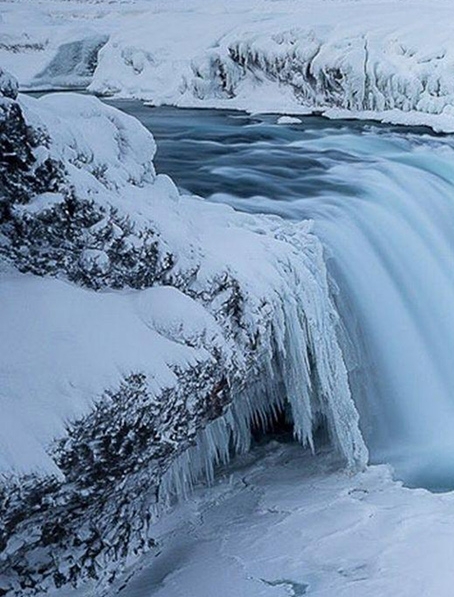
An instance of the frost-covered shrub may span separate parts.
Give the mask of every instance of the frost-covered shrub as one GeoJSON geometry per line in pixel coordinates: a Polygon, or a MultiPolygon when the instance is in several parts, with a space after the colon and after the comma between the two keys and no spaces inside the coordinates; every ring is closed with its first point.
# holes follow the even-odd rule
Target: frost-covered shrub
{"type": "MultiPolygon", "coordinates": [[[[127,213],[122,213],[107,203],[97,202],[89,195],[76,190],[68,174],[68,163],[51,155],[49,133],[43,128],[36,128],[26,123],[22,107],[17,100],[17,84],[12,77],[0,71],[0,187],[0,231],[3,237],[0,247],[0,254],[12,261],[22,272],[30,271],[38,275],[65,275],[72,281],[96,289],[106,286],[142,288],[150,286],[172,266],[172,256],[151,227],[144,227],[139,231],[127,213]],[[28,209],[35,198],[35,203],[28,209]]],[[[82,170],[87,168],[87,161],[80,152],[74,161],[82,170]]],[[[102,179],[100,164],[95,164],[91,172],[95,178],[102,179]]]]}
{"type": "Polygon", "coordinates": [[[20,271],[29,271],[38,275],[57,275],[63,273],[72,281],[94,289],[105,287],[120,288],[127,286],[134,288],[147,288],[162,277],[172,265],[172,255],[164,249],[152,229],[136,232],[133,224],[127,216],[121,216],[115,208],[103,208],[92,201],[81,200],[69,193],[51,207],[32,214],[26,211],[15,210],[6,229],[10,242],[3,250],[14,262],[20,271]]]}
{"type": "Polygon", "coordinates": [[[49,584],[59,586],[68,583],[77,583],[82,578],[100,578],[110,582],[120,574],[123,561],[154,545],[150,533],[150,525],[156,517],[160,478],[174,458],[194,442],[198,429],[203,422],[219,416],[228,398],[221,370],[212,364],[205,363],[180,376],[180,384],[157,397],[152,394],[146,375],[139,373],[129,375],[115,391],[107,391],[89,415],[78,421],[68,431],[68,436],[56,442],[52,451],[64,478],[40,479],[32,475],[21,477],[9,485],[1,487],[0,515],[3,523],[0,532],[0,580],[0,595],[9,590],[19,594],[38,591],[49,584]]]}
{"type": "Polygon", "coordinates": [[[11,209],[14,204],[27,203],[33,195],[47,191],[56,192],[63,179],[63,165],[48,157],[41,161],[36,160],[35,151],[46,142],[40,132],[27,124],[17,98],[18,85],[14,78],[0,69],[0,222],[4,223],[12,218],[11,209]]]}

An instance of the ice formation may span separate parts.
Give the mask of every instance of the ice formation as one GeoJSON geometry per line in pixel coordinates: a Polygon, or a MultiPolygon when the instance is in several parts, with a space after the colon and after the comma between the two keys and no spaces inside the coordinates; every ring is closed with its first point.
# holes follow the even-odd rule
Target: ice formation
{"type": "Polygon", "coordinates": [[[331,297],[321,244],[311,231],[311,223],[288,224],[278,218],[250,216],[188,196],[180,196],[169,177],[155,174],[152,161],[155,149],[153,138],[136,120],[102,104],[98,99],[70,94],[56,94],[35,99],[18,96],[15,81],[2,72],[1,121],[2,222],[1,252],[1,428],[2,521],[0,565],[2,590],[22,594],[92,576],[112,580],[125,560],[152,546],[150,525],[157,510],[176,494],[185,494],[200,473],[212,479],[215,464],[249,448],[251,423],[256,420],[266,426],[284,403],[291,411],[296,439],[313,448],[313,430],[324,420],[339,452],[350,467],[361,468],[368,459],[337,338],[337,316],[331,297]]]}

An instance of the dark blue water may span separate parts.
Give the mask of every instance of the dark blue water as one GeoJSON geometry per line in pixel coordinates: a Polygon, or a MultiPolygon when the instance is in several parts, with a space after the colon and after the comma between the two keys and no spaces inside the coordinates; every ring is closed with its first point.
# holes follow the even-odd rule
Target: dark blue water
{"type": "MultiPolygon", "coordinates": [[[[220,194],[229,194],[240,199],[265,197],[277,202],[316,196],[339,191],[346,194],[357,194],[358,190],[354,183],[332,175],[332,169],[341,163],[363,164],[367,156],[358,155],[339,143],[337,147],[310,147],[310,142],[319,140],[321,135],[341,139],[345,134],[385,136],[394,133],[408,136],[408,129],[354,121],[329,121],[325,118],[313,116],[304,118],[302,124],[276,125],[277,116],[272,114],[253,116],[238,111],[195,109],[181,109],[170,107],[148,107],[137,101],[119,100],[109,103],[136,117],[153,133],[158,145],[155,163],[158,172],[169,174],[183,190],[208,198],[220,194]]],[[[259,202],[238,202],[239,207],[247,211],[265,211],[276,213],[278,206],[264,208],[259,202]]],[[[411,128],[412,137],[416,139],[423,134],[434,136],[427,128],[411,128]]],[[[289,218],[288,210],[281,214],[289,218]]]]}

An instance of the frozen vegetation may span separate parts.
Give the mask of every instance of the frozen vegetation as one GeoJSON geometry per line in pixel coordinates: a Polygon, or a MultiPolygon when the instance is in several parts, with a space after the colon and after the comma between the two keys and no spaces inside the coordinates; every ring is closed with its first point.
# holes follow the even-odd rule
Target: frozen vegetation
{"type": "Polygon", "coordinates": [[[2,4],[0,8],[0,62],[18,75],[25,88],[88,87],[94,93],[146,99],[155,104],[230,106],[256,111],[303,112],[318,110],[334,117],[349,114],[408,124],[426,124],[442,130],[454,130],[452,70],[454,57],[451,23],[452,9],[450,2],[368,1],[263,0],[259,2],[214,0],[163,1],[131,0],[127,2],[35,2],[20,0],[2,4]]]}

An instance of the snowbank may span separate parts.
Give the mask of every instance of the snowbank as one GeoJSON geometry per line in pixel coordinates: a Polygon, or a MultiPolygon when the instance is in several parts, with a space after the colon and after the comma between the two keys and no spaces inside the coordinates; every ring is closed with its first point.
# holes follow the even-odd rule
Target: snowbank
{"type": "Polygon", "coordinates": [[[234,107],[254,111],[270,111],[294,113],[318,110],[333,118],[352,115],[408,124],[426,124],[440,130],[454,131],[454,89],[451,75],[454,58],[454,46],[451,33],[452,6],[447,2],[417,3],[393,1],[301,2],[264,0],[259,3],[192,0],[188,2],[154,3],[138,0],[114,5],[107,12],[105,3],[42,3],[38,9],[26,1],[2,9],[4,26],[0,54],[4,65],[15,70],[28,88],[75,86],[91,80],[89,88],[93,93],[140,98],[158,104],[234,107]],[[91,15],[89,30],[85,25],[91,15]]]}
{"type": "Polygon", "coordinates": [[[207,336],[222,351],[222,334],[214,319],[193,300],[172,287],[157,287],[138,292],[108,292],[98,293],[74,286],[64,281],[20,274],[3,273],[1,277],[2,291],[0,300],[2,349],[0,376],[2,380],[1,398],[2,416],[0,423],[0,471],[5,474],[13,470],[20,474],[34,471],[61,476],[62,472],[46,449],[54,439],[64,437],[69,426],[91,410],[106,390],[116,388],[121,380],[135,371],[141,371],[152,381],[158,395],[160,389],[175,386],[177,382],[176,369],[185,370],[210,360],[212,356],[207,349],[192,342],[207,336]],[[191,324],[191,334],[187,338],[184,328],[172,336],[172,328],[184,312],[187,326],[191,324]],[[156,317],[156,305],[166,312],[156,317]]]}
{"type": "MultiPolygon", "coordinates": [[[[223,327],[226,336],[236,343],[235,367],[245,367],[249,358],[273,360],[275,350],[284,357],[279,366],[287,368],[283,380],[296,410],[301,410],[295,421],[298,434],[304,442],[312,443],[311,432],[317,410],[332,418],[334,435],[350,464],[364,459],[341,420],[346,416],[336,412],[341,401],[352,408],[342,358],[336,340],[336,314],[330,298],[321,245],[310,232],[310,224],[288,225],[277,219],[239,214],[226,206],[209,204],[199,199],[180,196],[168,177],[155,174],[152,162],[155,146],[151,135],[134,119],[102,104],[99,100],[74,94],[45,96],[39,100],[22,97],[20,105],[27,123],[46,137],[46,145],[34,148],[35,170],[47,160],[64,168],[63,179],[56,190],[36,194],[18,205],[11,199],[12,224],[6,221],[3,231],[9,242],[4,243],[2,253],[23,272],[62,277],[92,289],[143,289],[155,284],[177,287],[186,296],[201,303],[223,327]],[[326,404],[312,404],[310,359],[315,358],[326,404]],[[328,343],[321,346],[320,338],[328,343]]],[[[21,316],[14,325],[25,325],[19,341],[26,342],[28,323],[21,316]]],[[[59,302],[57,289],[48,300],[59,302]]],[[[132,366],[127,355],[128,364],[120,368],[126,373],[132,366]]],[[[70,299],[83,310],[82,294],[80,300],[70,299]]],[[[47,398],[59,392],[45,391],[47,398]]],[[[80,323],[75,328],[84,336],[80,323]]],[[[98,316],[86,320],[100,321],[98,316]]]]}

